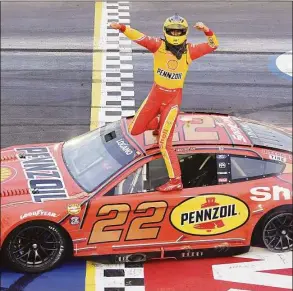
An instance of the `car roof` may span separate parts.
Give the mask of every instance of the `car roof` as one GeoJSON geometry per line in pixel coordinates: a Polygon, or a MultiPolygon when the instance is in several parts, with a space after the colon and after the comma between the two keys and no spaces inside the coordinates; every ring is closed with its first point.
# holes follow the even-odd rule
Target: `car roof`
{"type": "MultiPolygon", "coordinates": [[[[276,136],[275,132],[269,136],[269,132],[273,132],[277,128],[269,127],[269,125],[228,115],[228,114],[215,113],[197,112],[187,113],[189,112],[180,112],[176,124],[176,126],[173,137],[173,145],[219,145],[242,146],[252,147],[253,146],[260,146],[266,148],[270,148],[288,151],[292,151],[292,135],[280,130],[278,136],[276,136]],[[251,125],[251,124],[259,126],[258,130],[251,125]],[[284,136],[288,139],[284,143],[284,136]],[[262,134],[265,131],[267,131],[263,137],[262,134]],[[275,136],[272,143],[272,136],[275,136]],[[256,132],[261,130],[261,132],[256,132]]],[[[132,136],[141,147],[146,151],[158,147],[157,137],[153,136],[152,131],[148,130],[142,134],[136,136],[132,136]]],[[[128,126],[131,122],[133,117],[128,117],[126,120],[128,126]]]]}

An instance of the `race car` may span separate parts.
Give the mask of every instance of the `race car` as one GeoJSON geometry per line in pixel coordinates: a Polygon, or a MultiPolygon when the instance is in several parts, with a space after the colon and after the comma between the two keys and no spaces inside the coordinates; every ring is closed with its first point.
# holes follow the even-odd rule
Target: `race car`
{"type": "Polygon", "coordinates": [[[1,149],[1,255],[10,266],[21,272],[43,272],[54,268],[68,256],[92,257],[105,263],[143,262],[147,260],[173,258],[202,258],[218,256],[228,256],[247,252],[253,243],[262,244],[272,252],[292,251],[293,241],[292,197],[292,133],[284,129],[250,120],[223,114],[194,112],[180,112],[173,137],[174,148],[178,155],[182,172],[183,191],[159,192],[153,190],[168,179],[166,167],[158,146],[157,137],[149,131],[137,136],[129,135],[128,127],[133,117],[123,118],[62,143],[17,145],[1,149]]]}

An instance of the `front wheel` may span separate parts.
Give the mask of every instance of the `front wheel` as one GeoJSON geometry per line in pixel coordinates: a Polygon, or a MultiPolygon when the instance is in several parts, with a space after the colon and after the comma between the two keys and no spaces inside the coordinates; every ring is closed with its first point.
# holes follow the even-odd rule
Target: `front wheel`
{"type": "Polygon", "coordinates": [[[284,252],[293,250],[293,216],[292,212],[287,210],[283,211],[273,212],[265,221],[263,225],[262,232],[262,238],[263,242],[267,249],[273,252],[284,252]]]}
{"type": "Polygon", "coordinates": [[[47,271],[53,268],[63,260],[66,254],[68,247],[65,234],[63,230],[51,222],[39,221],[34,221],[22,225],[16,228],[8,237],[3,247],[3,251],[6,261],[11,267],[17,271],[28,273],[37,273],[47,271]]]}

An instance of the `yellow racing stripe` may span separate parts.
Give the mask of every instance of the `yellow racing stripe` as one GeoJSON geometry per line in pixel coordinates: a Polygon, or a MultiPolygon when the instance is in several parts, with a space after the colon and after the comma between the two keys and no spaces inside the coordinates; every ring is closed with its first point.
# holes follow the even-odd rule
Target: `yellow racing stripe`
{"type": "Polygon", "coordinates": [[[168,140],[170,133],[171,130],[176,119],[178,111],[178,107],[177,105],[173,107],[172,107],[167,116],[162,127],[159,142],[160,149],[164,160],[165,162],[169,178],[174,178],[175,176],[170,158],[166,149],[167,140],[168,140]]]}
{"type": "Polygon", "coordinates": [[[88,261],[87,260],[86,266],[86,270],[85,287],[85,291],[94,291],[96,290],[95,273],[96,270],[95,266],[92,262],[88,261]]]}
{"type": "Polygon", "coordinates": [[[100,33],[101,33],[100,29],[101,25],[102,17],[103,2],[96,2],[95,5],[94,28],[94,42],[93,47],[94,51],[93,54],[92,77],[92,86],[91,107],[91,111],[90,130],[96,129],[99,125],[99,113],[101,102],[101,81],[102,59],[102,51],[98,52],[99,47],[100,33]]]}

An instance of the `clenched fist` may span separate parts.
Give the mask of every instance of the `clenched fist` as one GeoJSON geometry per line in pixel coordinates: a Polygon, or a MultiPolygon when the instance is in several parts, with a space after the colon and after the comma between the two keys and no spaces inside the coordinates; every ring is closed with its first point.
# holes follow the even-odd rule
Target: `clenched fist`
{"type": "Polygon", "coordinates": [[[194,27],[195,28],[201,31],[208,32],[209,30],[209,28],[201,22],[197,22],[194,27]]]}
{"type": "Polygon", "coordinates": [[[121,24],[114,22],[113,21],[110,25],[111,28],[116,29],[120,29],[121,28],[121,24]]]}

